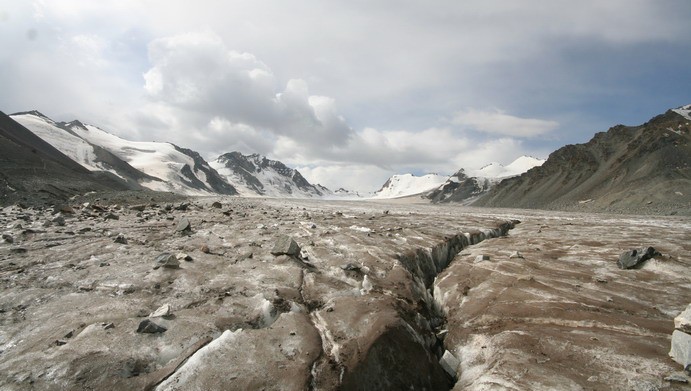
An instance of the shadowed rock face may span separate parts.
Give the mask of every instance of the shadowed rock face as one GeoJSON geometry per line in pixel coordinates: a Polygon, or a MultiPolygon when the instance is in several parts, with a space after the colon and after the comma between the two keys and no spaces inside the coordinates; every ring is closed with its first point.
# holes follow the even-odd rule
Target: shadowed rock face
{"type": "Polygon", "coordinates": [[[283,390],[330,389],[483,389],[492,384],[517,384],[520,390],[534,384],[560,389],[563,384],[584,388],[631,389],[628,378],[640,383],[657,381],[674,369],[667,355],[673,317],[688,304],[691,283],[682,271],[689,268],[689,221],[673,217],[651,221],[633,218],[512,211],[489,215],[487,210],[398,204],[215,198],[190,200],[188,204],[123,206],[75,203],[63,213],[64,225],[52,224],[54,210],[7,208],[0,210],[0,321],[0,388],[23,390],[84,389],[279,389],[283,390]],[[648,243],[663,253],[637,270],[620,270],[615,263],[621,251],[648,243]],[[446,349],[460,360],[457,382],[443,370],[439,362],[446,349]],[[301,247],[299,253],[270,253],[283,236],[291,238],[301,247]],[[163,253],[174,254],[177,268],[157,267],[157,257],[163,253]],[[147,319],[166,331],[143,333],[136,330],[147,319]],[[604,359],[628,360],[628,354],[640,365],[606,366],[604,359]],[[184,216],[193,228],[182,236],[176,229],[184,216]],[[472,263],[483,253],[491,260],[472,263]],[[596,369],[597,382],[585,375],[596,369]],[[652,242],[651,231],[665,240],[652,242]],[[508,258],[516,250],[524,258],[508,258]],[[162,316],[149,317],[163,307],[162,316]]]}

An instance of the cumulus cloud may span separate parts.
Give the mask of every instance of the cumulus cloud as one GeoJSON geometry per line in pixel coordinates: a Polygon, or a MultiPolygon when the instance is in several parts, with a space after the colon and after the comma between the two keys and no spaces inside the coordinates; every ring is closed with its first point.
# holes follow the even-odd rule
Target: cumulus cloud
{"type": "Polygon", "coordinates": [[[155,101],[165,103],[180,109],[212,117],[223,118],[230,122],[268,131],[277,136],[283,135],[301,141],[303,145],[329,147],[343,143],[352,134],[343,117],[338,114],[333,98],[310,95],[307,83],[300,79],[290,79],[283,90],[277,90],[278,82],[270,68],[252,54],[228,49],[221,38],[211,31],[203,31],[156,39],[149,46],[149,55],[152,66],[144,75],[146,90],[155,101]]]}
{"type": "Polygon", "coordinates": [[[484,111],[473,109],[468,109],[464,111],[457,112],[451,121],[452,124],[460,126],[466,129],[471,130],[495,134],[519,137],[532,137],[544,134],[553,131],[559,127],[559,123],[555,121],[532,118],[522,118],[508,114],[504,111],[496,109],[491,111],[484,111]]]}

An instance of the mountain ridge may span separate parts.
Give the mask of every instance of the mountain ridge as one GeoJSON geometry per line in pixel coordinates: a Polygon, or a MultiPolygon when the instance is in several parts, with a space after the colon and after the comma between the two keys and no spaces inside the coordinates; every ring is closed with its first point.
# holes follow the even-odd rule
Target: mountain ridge
{"type": "Polygon", "coordinates": [[[566,145],[553,152],[544,164],[517,177],[506,179],[472,204],[478,206],[603,211],[652,210],[674,212],[691,209],[691,125],[688,118],[674,110],[669,110],[640,125],[636,126],[615,125],[605,132],[597,132],[587,143],[566,145]]]}

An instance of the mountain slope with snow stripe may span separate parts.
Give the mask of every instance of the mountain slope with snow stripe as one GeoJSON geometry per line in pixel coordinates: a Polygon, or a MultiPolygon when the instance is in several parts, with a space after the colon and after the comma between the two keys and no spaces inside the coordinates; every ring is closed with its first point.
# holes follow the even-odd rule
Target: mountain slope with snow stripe
{"type": "Polygon", "coordinates": [[[422,176],[417,176],[410,174],[404,174],[402,175],[394,175],[385,182],[381,189],[376,192],[372,198],[377,199],[386,199],[403,197],[423,193],[429,191],[438,187],[446,181],[447,177],[436,174],[429,174],[422,176]]]}

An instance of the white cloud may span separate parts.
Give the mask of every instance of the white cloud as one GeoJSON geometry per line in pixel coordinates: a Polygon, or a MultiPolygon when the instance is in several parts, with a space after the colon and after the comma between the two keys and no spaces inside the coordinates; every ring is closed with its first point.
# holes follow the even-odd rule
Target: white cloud
{"type": "Polygon", "coordinates": [[[309,182],[322,184],[332,190],[336,190],[342,188],[353,191],[359,191],[364,193],[377,191],[392,174],[392,171],[375,166],[359,164],[343,164],[341,165],[327,164],[316,166],[298,166],[296,167],[309,182]]]}
{"type": "Polygon", "coordinates": [[[464,111],[457,112],[451,121],[452,124],[457,125],[465,129],[495,134],[519,137],[532,137],[544,134],[553,131],[559,127],[559,123],[555,121],[531,118],[523,118],[511,115],[501,110],[484,111],[473,109],[468,109],[464,111]]]}

